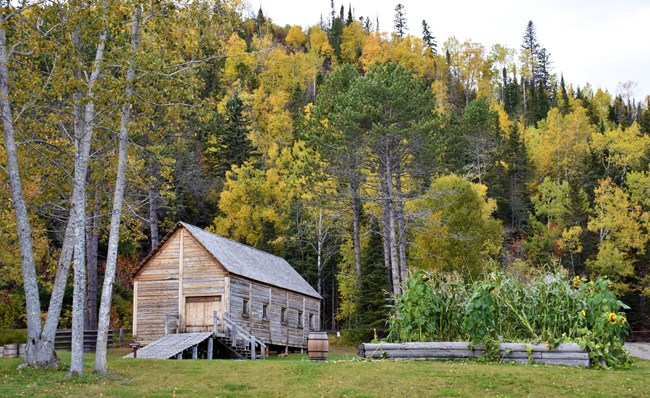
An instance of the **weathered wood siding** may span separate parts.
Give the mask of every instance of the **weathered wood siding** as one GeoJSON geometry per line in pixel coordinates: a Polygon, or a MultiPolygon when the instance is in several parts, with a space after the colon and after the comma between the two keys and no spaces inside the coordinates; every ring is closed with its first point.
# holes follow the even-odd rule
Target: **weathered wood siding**
{"type": "Polygon", "coordinates": [[[134,333],[141,342],[146,344],[164,335],[165,325],[165,314],[170,313],[178,314],[178,279],[180,244],[180,233],[176,233],[161,247],[156,255],[150,259],[136,278],[137,287],[134,302],[134,322],[135,328],[134,333]]]}
{"type": "Polygon", "coordinates": [[[245,327],[258,338],[264,338],[267,343],[278,345],[288,345],[292,347],[306,348],[309,331],[309,313],[313,314],[314,320],[314,329],[320,329],[318,320],[320,316],[319,311],[320,305],[319,300],[283,289],[231,275],[230,282],[230,317],[240,325],[245,327]],[[243,315],[244,299],[248,300],[249,306],[249,316],[243,315]],[[287,321],[284,325],[281,321],[281,314],[282,308],[286,308],[287,314],[287,321]],[[267,305],[267,318],[263,319],[263,305],[267,305]],[[302,326],[298,326],[298,314],[302,312],[302,326]]]}
{"type": "Polygon", "coordinates": [[[183,294],[185,297],[192,296],[215,296],[224,294],[224,278],[227,273],[223,267],[202,247],[195,241],[187,231],[181,229],[184,235],[183,238],[184,245],[183,249],[184,263],[183,288],[183,294]]]}
{"type": "Polygon", "coordinates": [[[272,344],[304,348],[310,330],[309,315],[313,316],[313,330],[320,330],[320,303],[318,299],[276,287],[232,275],[183,228],[179,228],[148,261],[135,279],[134,300],[134,333],[144,345],[165,335],[165,315],[173,314],[172,323],[177,322],[181,332],[186,324],[186,297],[211,297],[220,296],[221,310],[229,312],[231,319],[245,327],[255,336],[272,344]],[[287,308],[287,322],[283,325],[281,318],[281,308],[287,308]],[[248,300],[249,306],[248,316],[243,314],[244,299],[248,300]],[[267,318],[263,319],[263,305],[267,305],[267,318]],[[299,313],[303,315],[299,326],[299,313]]]}

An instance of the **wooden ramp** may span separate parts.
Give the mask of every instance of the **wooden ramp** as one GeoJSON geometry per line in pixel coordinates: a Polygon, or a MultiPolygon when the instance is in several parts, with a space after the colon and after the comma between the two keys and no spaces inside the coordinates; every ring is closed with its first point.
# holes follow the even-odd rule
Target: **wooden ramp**
{"type": "MultiPolygon", "coordinates": [[[[137,355],[138,358],[149,359],[168,359],[174,357],[178,354],[191,347],[201,343],[213,335],[213,332],[201,332],[199,333],[190,333],[170,334],[155,341],[138,350],[137,355]]],[[[129,354],[123,357],[126,358],[133,358],[133,354],[129,354]]]]}

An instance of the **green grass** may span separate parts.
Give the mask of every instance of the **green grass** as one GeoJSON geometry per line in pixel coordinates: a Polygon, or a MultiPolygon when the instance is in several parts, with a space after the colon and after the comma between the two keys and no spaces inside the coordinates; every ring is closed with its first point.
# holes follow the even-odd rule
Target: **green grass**
{"type": "Polygon", "coordinates": [[[66,379],[66,369],[70,359],[69,352],[61,353],[63,365],[61,370],[17,369],[20,359],[0,359],[0,397],[35,396],[60,397],[314,397],[383,397],[406,396],[449,397],[524,397],[528,396],[579,397],[638,397],[647,395],[647,381],[650,376],[650,361],[637,361],[629,370],[605,371],[587,369],[546,366],[478,363],[473,362],[389,361],[369,362],[354,360],[354,351],[337,349],[326,363],[310,363],[305,355],[293,354],[281,359],[275,357],[265,361],[203,360],[136,360],[119,358],[128,350],[116,349],[110,352],[109,366],[114,375],[101,377],[92,374],[93,355],[86,356],[87,373],[80,378],[66,379]]]}

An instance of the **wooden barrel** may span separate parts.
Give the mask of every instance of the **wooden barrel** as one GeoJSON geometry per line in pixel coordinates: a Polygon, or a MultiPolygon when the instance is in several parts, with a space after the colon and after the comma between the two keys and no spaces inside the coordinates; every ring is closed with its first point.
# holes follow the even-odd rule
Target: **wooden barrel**
{"type": "Polygon", "coordinates": [[[25,357],[26,348],[26,344],[19,344],[18,347],[18,357],[23,358],[25,357]]]}
{"type": "Polygon", "coordinates": [[[4,358],[16,358],[17,356],[18,349],[18,345],[16,344],[8,344],[4,346],[4,358]]]}
{"type": "Polygon", "coordinates": [[[326,332],[311,332],[308,336],[308,342],[307,347],[310,360],[315,361],[325,361],[327,356],[329,343],[328,342],[328,337],[326,332]]]}

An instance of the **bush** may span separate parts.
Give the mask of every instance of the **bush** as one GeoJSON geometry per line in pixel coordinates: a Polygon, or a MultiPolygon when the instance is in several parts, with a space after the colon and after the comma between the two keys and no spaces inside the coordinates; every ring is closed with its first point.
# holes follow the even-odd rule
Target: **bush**
{"type": "Polygon", "coordinates": [[[3,346],[7,344],[22,344],[26,343],[27,339],[27,329],[0,329],[0,346],[3,346]]]}
{"type": "Polygon", "coordinates": [[[402,295],[398,297],[390,319],[390,339],[396,341],[460,341],[469,340],[475,343],[491,340],[497,342],[548,343],[551,348],[562,342],[575,342],[589,348],[592,365],[598,367],[624,367],[630,363],[629,353],[623,348],[624,338],[630,329],[623,309],[629,308],[617,298],[612,282],[604,277],[590,282],[577,276],[571,279],[558,273],[536,276],[526,283],[520,282],[517,278],[500,273],[492,273],[485,279],[466,286],[458,280],[420,271],[411,276],[402,295]]]}

